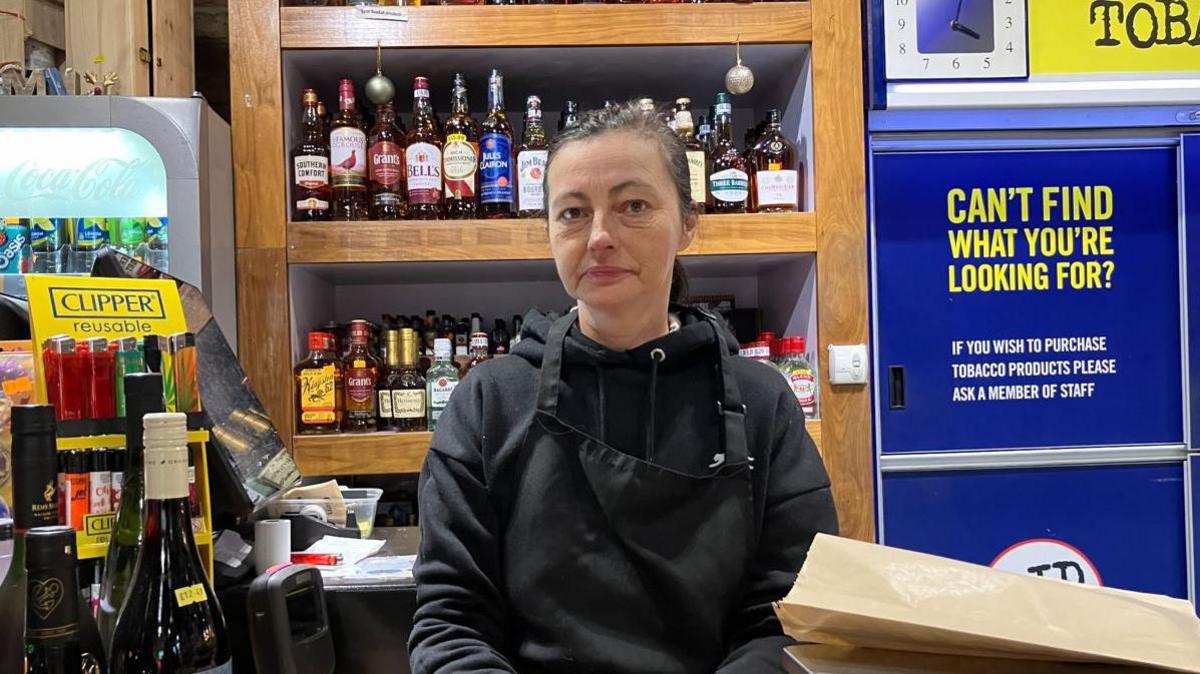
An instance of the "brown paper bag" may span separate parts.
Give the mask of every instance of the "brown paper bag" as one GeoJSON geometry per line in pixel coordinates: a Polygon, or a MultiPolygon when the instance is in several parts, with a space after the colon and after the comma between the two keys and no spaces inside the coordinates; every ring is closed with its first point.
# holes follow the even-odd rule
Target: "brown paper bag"
{"type": "Polygon", "coordinates": [[[1170,598],[1003,572],[977,565],[836,537],[818,535],[792,591],[775,608],[787,634],[800,641],[920,652],[1031,659],[1152,665],[1176,671],[1200,673],[1200,624],[1190,603],[1170,598]]]}

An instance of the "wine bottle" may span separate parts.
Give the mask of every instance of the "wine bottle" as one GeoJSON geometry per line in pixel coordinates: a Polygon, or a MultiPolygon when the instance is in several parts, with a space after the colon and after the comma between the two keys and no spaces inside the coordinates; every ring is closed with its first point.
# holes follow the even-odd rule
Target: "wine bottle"
{"type": "Polygon", "coordinates": [[[109,652],[117,619],[133,575],[143,528],[143,417],[146,413],[164,412],[163,385],[162,375],[155,372],[127,374],[124,381],[126,416],[126,463],[123,469],[122,492],[113,532],[107,553],[99,600],[98,626],[105,651],[109,652]]]}
{"type": "Polygon", "coordinates": [[[59,517],[55,412],[53,405],[19,405],[13,407],[11,419],[12,438],[14,546],[9,569],[0,587],[0,674],[20,674],[24,673],[25,610],[28,585],[26,567],[26,534],[34,527],[57,525],[59,517]]]}
{"type": "Polygon", "coordinates": [[[82,671],[83,663],[79,634],[79,594],[76,573],[76,531],[67,525],[33,528],[26,533],[26,566],[28,577],[25,647],[24,652],[29,674],[77,674],[82,671]]]}
{"type": "Polygon", "coordinates": [[[178,413],[155,413],[144,415],[145,459],[145,526],[133,578],[112,639],[109,674],[232,674],[231,654],[222,612],[205,576],[192,534],[188,492],[186,415],[178,413]]]}

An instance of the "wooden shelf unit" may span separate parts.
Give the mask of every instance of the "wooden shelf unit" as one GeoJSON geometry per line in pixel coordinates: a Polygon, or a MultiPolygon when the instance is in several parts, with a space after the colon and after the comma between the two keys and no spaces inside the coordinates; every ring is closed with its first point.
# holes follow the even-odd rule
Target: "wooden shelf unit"
{"type": "MultiPolygon", "coordinates": [[[[403,433],[378,432],[361,434],[321,435],[295,435],[293,448],[298,467],[306,475],[386,474],[419,472],[432,439],[432,432],[403,433]]],[[[808,420],[806,426],[815,443],[821,449],[821,420],[808,420]]]]}
{"type": "Polygon", "coordinates": [[[379,40],[383,47],[604,46],[633,46],[667,44],[731,44],[739,37],[744,43],[805,43],[813,41],[812,15],[809,2],[767,2],[742,5],[720,3],[688,6],[680,4],[614,5],[432,6],[383,8],[405,18],[394,21],[366,18],[353,7],[280,7],[280,42],[283,49],[332,48],[374,48],[379,40]]]}
{"type": "MultiPolygon", "coordinates": [[[[544,220],[536,219],[291,223],[288,227],[288,263],[324,263],[550,259],[544,220]]],[[[816,217],[810,212],[785,214],[715,215],[701,216],[696,239],[684,255],[816,253],[816,217]]]]}
{"type": "MultiPolygon", "coordinates": [[[[355,7],[279,7],[280,0],[241,0],[230,4],[231,83],[235,169],[240,356],[250,380],[306,475],[418,471],[429,442],[427,435],[292,436],[292,340],[289,265],[347,264],[547,259],[548,252],[541,222],[529,220],[289,224],[286,213],[288,169],[283,100],[297,92],[284,90],[285,56],[290,50],[311,60],[323,52],[346,63],[365,62],[377,43],[388,49],[497,50],[536,47],[684,47],[692,50],[740,41],[776,50],[803,44],[811,75],[813,200],[815,212],[786,215],[706,216],[689,255],[738,255],[815,254],[819,372],[827,372],[826,344],[867,343],[869,330],[860,3],[826,0],[805,2],[632,5],[438,6],[390,8],[399,20],[368,19],[355,7]]],[[[863,386],[833,388],[824,377],[820,385],[823,424],[810,423],[831,476],[844,536],[874,539],[874,493],[869,389],[863,386]]],[[[652,68],[669,67],[670,60],[653,62],[652,68]]],[[[485,66],[488,52],[480,51],[480,64],[485,66]]]]}

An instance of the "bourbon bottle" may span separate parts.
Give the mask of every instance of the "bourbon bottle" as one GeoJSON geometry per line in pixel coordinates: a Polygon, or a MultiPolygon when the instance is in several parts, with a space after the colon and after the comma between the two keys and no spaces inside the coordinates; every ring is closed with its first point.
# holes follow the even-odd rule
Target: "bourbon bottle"
{"type": "Polygon", "coordinates": [[[578,122],[579,109],[576,101],[567,99],[564,103],[562,111],[557,126],[557,133],[561,134],[566,130],[576,126],[578,122]]]}
{"type": "Polygon", "coordinates": [[[769,109],[767,115],[766,128],[756,144],[751,157],[752,171],[752,193],[756,212],[793,212],[803,207],[800,192],[802,185],[797,147],[782,133],[780,112],[776,109],[769,109]]]}
{"type": "Polygon", "coordinates": [[[479,163],[479,130],[474,118],[470,117],[465,77],[461,74],[455,74],[450,115],[444,126],[446,134],[443,152],[443,173],[445,193],[445,215],[451,219],[471,219],[477,215],[477,174],[479,163]]]}
{"type": "Polygon", "coordinates": [[[296,428],[298,434],[335,433],[339,431],[343,409],[343,376],[342,363],[333,352],[332,336],[322,332],[313,332],[308,333],[309,355],[295,367],[296,395],[296,428]]]}
{"type": "Polygon", "coordinates": [[[429,82],[427,78],[419,76],[414,79],[414,94],[412,125],[406,136],[405,156],[407,168],[408,215],[410,219],[429,220],[440,218],[442,214],[443,179],[442,174],[442,153],[443,141],[437,130],[430,101],[429,82]]]}
{"type": "Polygon", "coordinates": [[[318,97],[314,89],[305,89],[303,95],[304,108],[301,119],[301,139],[292,150],[293,176],[293,221],[324,221],[330,218],[329,142],[325,135],[323,122],[318,114],[318,97]]]}
{"type": "Polygon", "coordinates": [[[504,111],[503,76],[499,69],[493,69],[489,77],[488,94],[488,116],[481,128],[482,133],[480,142],[481,214],[489,218],[513,217],[513,131],[504,111]]]}
{"type": "Polygon", "coordinates": [[[707,154],[702,143],[695,138],[694,131],[694,126],[690,109],[691,99],[686,97],[681,97],[675,100],[674,116],[676,133],[680,136],[686,146],[686,155],[689,171],[691,199],[697,207],[703,207],[706,201],[707,169],[707,154]]]}
{"type": "Polygon", "coordinates": [[[545,172],[548,155],[546,139],[542,119],[541,101],[538,96],[530,95],[527,100],[522,143],[517,153],[517,186],[518,216],[525,218],[543,217],[545,208],[544,185],[545,172]]]}
{"type": "Polygon", "coordinates": [[[718,93],[715,109],[716,119],[715,131],[716,139],[709,163],[708,191],[707,200],[709,213],[746,213],[749,190],[749,181],[748,168],[744,159],[739,153],[733,141],[732,109],[729,93],[718,93]]]}
{"type": "Polygon", "coordinates": [[[376,388],[380,366],[379,360],[371,350],[372,326],[367,320],[353,320],[349,327],[349,348],[343,359],[345,390],[345,413],[342,422],[342,430],[349,432],[368,432],[375,431],[377,426],[377,409],[376,388]]]}
{"type": "Polygon", "coordinates": [[[389,101],[378,105],[375,124],[371,131],[369,139],[369,175],[371,198],[371,216],[377,220],[397,220],[404,216],[405,206],[403,133],[397,125],[393,104],[389,101]]]}
{"type": "Polygon", "coordinates": [[[331,122],[330,147],[330,157],[334,202],[333,220],[369,220],[369,213],[366,190],[367,170],[367,150],[366,136],[356,109],[354,85],[350,79],[341,79],[339,86],[339,111],[331,122]]]}

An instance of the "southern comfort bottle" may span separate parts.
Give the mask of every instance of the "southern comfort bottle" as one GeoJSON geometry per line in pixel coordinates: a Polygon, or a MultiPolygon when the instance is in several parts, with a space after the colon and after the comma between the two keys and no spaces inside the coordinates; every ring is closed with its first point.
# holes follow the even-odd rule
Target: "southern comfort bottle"
{"type": "Polygon", "coordinates": [[[329,163],[329,142],[325,134],[324,125],[317,111],[318,97],[314,89],[305,89],[303,95],[303,111],[301,119],[301,139],[294,147],[292,153],[293,177],[293,199],[292,220],[297,221],[329,221],[331,206],[329,163]]]}

